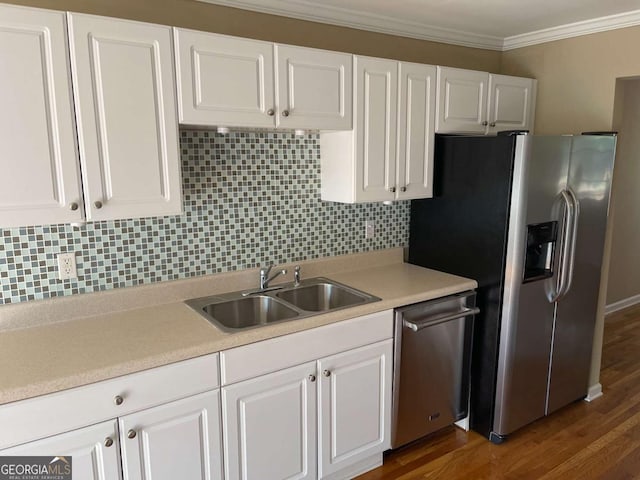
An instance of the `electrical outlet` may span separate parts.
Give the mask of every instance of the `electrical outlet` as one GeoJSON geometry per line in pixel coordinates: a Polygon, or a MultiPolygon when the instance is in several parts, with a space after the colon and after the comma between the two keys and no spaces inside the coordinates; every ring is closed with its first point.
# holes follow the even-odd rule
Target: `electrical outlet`
{"type": "Polygon", "coordinates": [[[75,253],[61,253],[57,255],[58,269],[58,277],[60,280],[71,279],[77,278],[77,270],[75,253]]]}
{"type": "Polygon", "coordinates": [[[373,220],[368,220],[366,221],[365,222],[365,237],[366,239],[370,239],[374,237],[375,235],[375,224],[373,220]]]}

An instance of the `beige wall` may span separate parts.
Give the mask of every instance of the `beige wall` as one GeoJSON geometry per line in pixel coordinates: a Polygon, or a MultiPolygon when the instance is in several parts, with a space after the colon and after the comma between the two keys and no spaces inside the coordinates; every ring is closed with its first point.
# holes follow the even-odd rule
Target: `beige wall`
{"type": "Polygon", "coordinates": [[[60,0],[54,2],[50,0],[4,0],[2,2],[46,8],[51,8],[125,18],[278,42],[416,62],[499,72],[501,52],[449,45],[394,36],[252,12],[198,2],[194,0],[60,0]]]}
{"type": "Polygon", "coordinates": [[[640,26],[621,29],[562,40],[504,52],[502,59],[502,73],[507,74],[533,77],[538,80],[538,92],[535,127],[537,134],[579,133],[586,130],[611,130],[612,124],[616,78],[640,75],[640,56],[637,52],[637,47],[640,43],[640,26]]]}
{"type": "Polygon", "coordinates": [[[612,196],[613,223],[607,297],[607,304],[611,304],[640,294],[640,256],[637,251],[640,244],[640,190],[637,185],[640,178],[640,109],[640,79],[618,81],[614,114],[614,128],[619,131],[614,179],[615,189],[612,196]]]}

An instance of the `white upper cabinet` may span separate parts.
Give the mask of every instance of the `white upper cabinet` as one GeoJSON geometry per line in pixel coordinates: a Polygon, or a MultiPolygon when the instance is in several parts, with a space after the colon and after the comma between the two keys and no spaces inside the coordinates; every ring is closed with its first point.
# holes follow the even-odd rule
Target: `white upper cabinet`
{"type": "Polygon", "coordinates": [[[172,29],[168,27],[117,19],[70,13],[68,19],[77,125],[87,220],[98,220],[179,214],[182,210],[178,133],[172,38],[172,29]]]}
{"type": "MultiPolygon", "coordinates": [[[[112,420],[49,437],[0,451],[0,456],[70,456],[73,478],[83,480],[121,480],[121,474],[119,448],[116,420],[112,420]]],[[[65,460],[59,460],[60,466],[64,468],[65,460]]]]}
{"type": "Polygon", "coordinates": [[[355,78],[356,120],[354,124],[356,169],[356,179],[355,197],[359,202],[390,200],[395,198],[396,146],[397,122],[398,62],[390,60],[366,57],[356,57],[354,61],[356,74],[355,78]]]}
{"type": "Polygon", "coordinates": [[[76,146],[65,17],[65,13],[0,5],[0,159],[2,170],[0,177],[0,228],[40,224],[79,222],[82,218],[82,199],[80,190],[78,156],[76,146]]]}
{"type": "Polygon", "coordinates": [[[278,114],[277,125],[284,128],[297,128],[327,130],[350,130],[352,125],[352,55],[315,49],[282,45],[276,45],[277,105],[278,114]]]}
{"type": "Polygon", "coordinates": [[[213,126],[316,129],[338,130],[351,128],[352,88],[351,55],[307,48],[273,44],[273,43],[175,28],[175,40],[180,122],[189,125],[213,126]]]}
{"type": "Polygon", "coordinates": [[[180,123],[192,125],[275,127],[275,107],[273,59],[273,43],[181,29],[174,28],[177,71],[177,80],[180,123]]]}
{"type": "Polygon", "coordinates": [[[533,114],[535,99],[535,80],[527,78],[490,74],[489,79],[489,96],[488,111],[489,131],[528,129],[533,129],[533,114]]]}
{"type": "Polygon", "coordinates": [[[406,199],[429,198],[433,196],[433,169],[435,109],[436,93],[436,67],[428,65],[400,62],[399,67],[399,98],[398,121],[398,140],[396,193],[397,199],[406,199]]]}
{"type": "Polygon", "coordinates": [[[532,128],[536,81],[528,78],[489,74],[485,72],[443,67],[438,67],[438,99],[436,113],[436,133],[459,133],[492,134],[502,130],[527,130],[532,128]]]}
{"type": "Polygon", "coordinates": [[[438,67],[438,101],[436,111],[436,132],[441,133],[453,132],[468,133],[477,133],[484,134],[488,123],[486,114],[487,106],[489,74],[485,72],[481,72],[445,67],[438,67]]]}
{"type": "Polygon", "coordinates": [[[222,462],[220,416],[220,391],[215,390],[128,415],[119,419],[120,440],[122,447],[122,464],[125,480],[174,480],[178,479],[201,480],[222,480],[222,462]]]}
{"type": "Polygon", "coordinates": [[[432,185],[436,68],[432,66],[376,58],[356,56],[354,60],[354,121],[353,130],[348,132],[329,132],[321,134],[321,198],[325,200],[349,203],[370,202],[431,197],[432,185]]]}

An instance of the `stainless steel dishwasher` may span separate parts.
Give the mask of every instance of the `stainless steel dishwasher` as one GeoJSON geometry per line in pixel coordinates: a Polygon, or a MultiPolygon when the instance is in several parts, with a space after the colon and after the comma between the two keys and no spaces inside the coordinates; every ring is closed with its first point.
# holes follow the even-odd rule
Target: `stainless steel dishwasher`
{"type": "Polygon", "coordinates": [[[475,291],[462,293],[397,309],[395,316],[395,345],[393,389],[392,448],[396,448],[426,435],[466,417],[468,412],[469,378],[474,315],[480,311],[475,306],[475,291]]]}

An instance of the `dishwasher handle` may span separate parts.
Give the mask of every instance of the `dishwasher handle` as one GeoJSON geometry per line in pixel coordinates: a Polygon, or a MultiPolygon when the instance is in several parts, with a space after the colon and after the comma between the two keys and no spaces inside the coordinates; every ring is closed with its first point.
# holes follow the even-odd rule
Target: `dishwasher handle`
{"type": "Polygon", "coordinates": [[[432,317],[428,317],[418,322],[412,322],[407,320],[403,320],[403,325],[414,332],[418,332],[424,328],[436,325],[457,319],[472,315],[476,315],[480,312],[479,308],[476,307],[472,308],[464,308],[461,310],[453,313],[442,315],[437,315],[432,317]]]}

